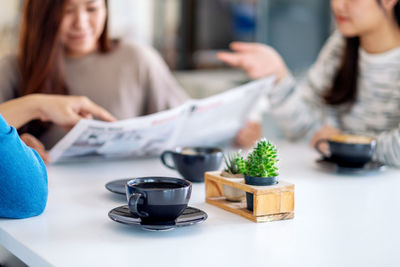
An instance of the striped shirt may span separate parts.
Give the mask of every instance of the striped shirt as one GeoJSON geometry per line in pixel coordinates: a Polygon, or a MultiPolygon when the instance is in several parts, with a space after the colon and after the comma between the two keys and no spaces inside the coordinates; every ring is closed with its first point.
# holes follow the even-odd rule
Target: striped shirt
{"type": "Polygon", "coordinates": [[[400,76],[400,47],[378,54],[369,54],[360,47],[359,52],[359,72],[356,102],[352,105],[344,104],[333,107],[325,104],[322,95],[331,88],[334,76],[337,72],[344,49],[345,39],[339,32],[335,32],[328,40],[315,63],[308,72],[306,79],[296,85],[295,81],[291,75],[280,82],[269,94],[272,115],[288,138],[294,140],[302,138],[306,136],[310,137],[324,125],[330,125],[339,129],[346,133],[371,136],[377,138],[377,144],[374,159],[389,165],[400,167],[400,76]]]}

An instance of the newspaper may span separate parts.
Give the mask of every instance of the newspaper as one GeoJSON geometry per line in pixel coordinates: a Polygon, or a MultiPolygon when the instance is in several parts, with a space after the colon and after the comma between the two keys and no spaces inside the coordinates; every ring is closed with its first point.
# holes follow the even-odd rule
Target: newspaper
{"type": "Polygon", "coordinates": [[[145,116],[114,122],[107,122],[83,119],[49,151],[53,163],[80,159],[84,158],[88,159],[120,157],[138,157],[159,155],[165,150],[181,146],[210,146],[220,144],[226,144],[232,141],[237,133],[244,125],[252,108],[257,101],[273,84],[275,79],[272,77],[254,81],[214,96],[199,100],[190,99],[182,105],[173,109],[145,116]]]}

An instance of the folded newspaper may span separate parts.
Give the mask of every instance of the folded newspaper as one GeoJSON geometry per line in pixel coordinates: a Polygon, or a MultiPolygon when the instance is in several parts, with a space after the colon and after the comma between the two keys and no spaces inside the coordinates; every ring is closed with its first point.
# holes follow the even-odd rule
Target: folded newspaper
{"type": "Polygon", "coordinates": [[[165,150],[180,146],[210,146],[220,144],[227,144],[233,140],[237,133],[245,124],[251,110],[264,93],[272,86],[275,79],[272,77],[254,81],[214,96],[199,100],[189,100],[180,106],[169,110],[153,114],[115,122],[107,122],[83,119],[49,151],[53,162],[68,161],[85,158],[138,157],[158,155],[165,150]]]}

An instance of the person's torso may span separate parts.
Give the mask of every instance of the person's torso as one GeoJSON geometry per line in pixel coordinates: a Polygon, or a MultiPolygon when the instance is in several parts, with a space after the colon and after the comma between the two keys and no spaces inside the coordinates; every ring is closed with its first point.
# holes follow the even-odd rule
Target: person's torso
{"type": "MultiPolygon", "coordinates": [[[[146,115],[145,105],[148,100],[147,76],[148,66],[152,64],[146,56],[141,46],[120,43],[114,51],[105,54],[95,53],[79,59],[66,59],[65,64],[65,80],[70,95],[85,96],[95,103],[106,109],[119,120],[133,118],[139,116],[146,115]]],[[[40,138],[47,148],[54,146],[67,132],[57,125],[52,125],[40,138]]]]}
{"type": "Polygon", "coordinates": [[[65,72],[65,79],[70,95],[79,95],[86,96],[97,104],[105,108],[118,119],[125,119],[134,117],[144,115],[143,106],[146,96],[146,85],[145,76],[141,71],[148,62],[142,62],[137,53],[136,48],[121,44],[116,50],[106,54],[101,54],[97,53],[78,60],[70,59],[66,59],[65,72]]]}
{"type": "Polygon", "coordinates": [[[400,121],[400,48],[396,48],[386,53],[375,55],[368,54],[361,50],[360,51],[359,73],[357,99],[352,107],[340,116],[340,122],[344,131],[353,133],[370,135],[375,136],[384,131],[389,131],[399,127],[400,121]]]}

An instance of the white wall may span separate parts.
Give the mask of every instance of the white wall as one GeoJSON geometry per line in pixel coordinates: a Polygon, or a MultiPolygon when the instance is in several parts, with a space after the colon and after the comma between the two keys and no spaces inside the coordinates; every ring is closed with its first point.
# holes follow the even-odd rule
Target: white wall
{"type": "Polygon", "coordinates": [[[109,0],[110,8],[110,28],[111,36],[140,42],[151,45],[153,38],[153,20],[154,15],[153,0],[109,0]]]}
{"type": "MultiPolygon", "coordinates": [[[[154,14],[153,1],[165,1],[163,0],[109,0],[110,8],[110,28],[111,36],[129,40],[137,41],[143,43],[151,45],[153,40],[153,26],[154,14]]],[[[0,0],[0,57],[5,54],[15,51],[17,41],[18,29],[20,1],[14,0],[0,0]]]]}
{"type": "Polygon", "coordinates": [[[13,0],[0,0],[0,25],[8,24],[13,23],[15,18],[17,14],[17,10],[19,5],[19,1],[13,0]]]}
{"type": "Polygon", "coordinates": [[[20,2],[15,0],[0,0],[0,57],[5,54],[15,51],[16,47],[17,40],[18,22],[18,10],[20,2]]]}

